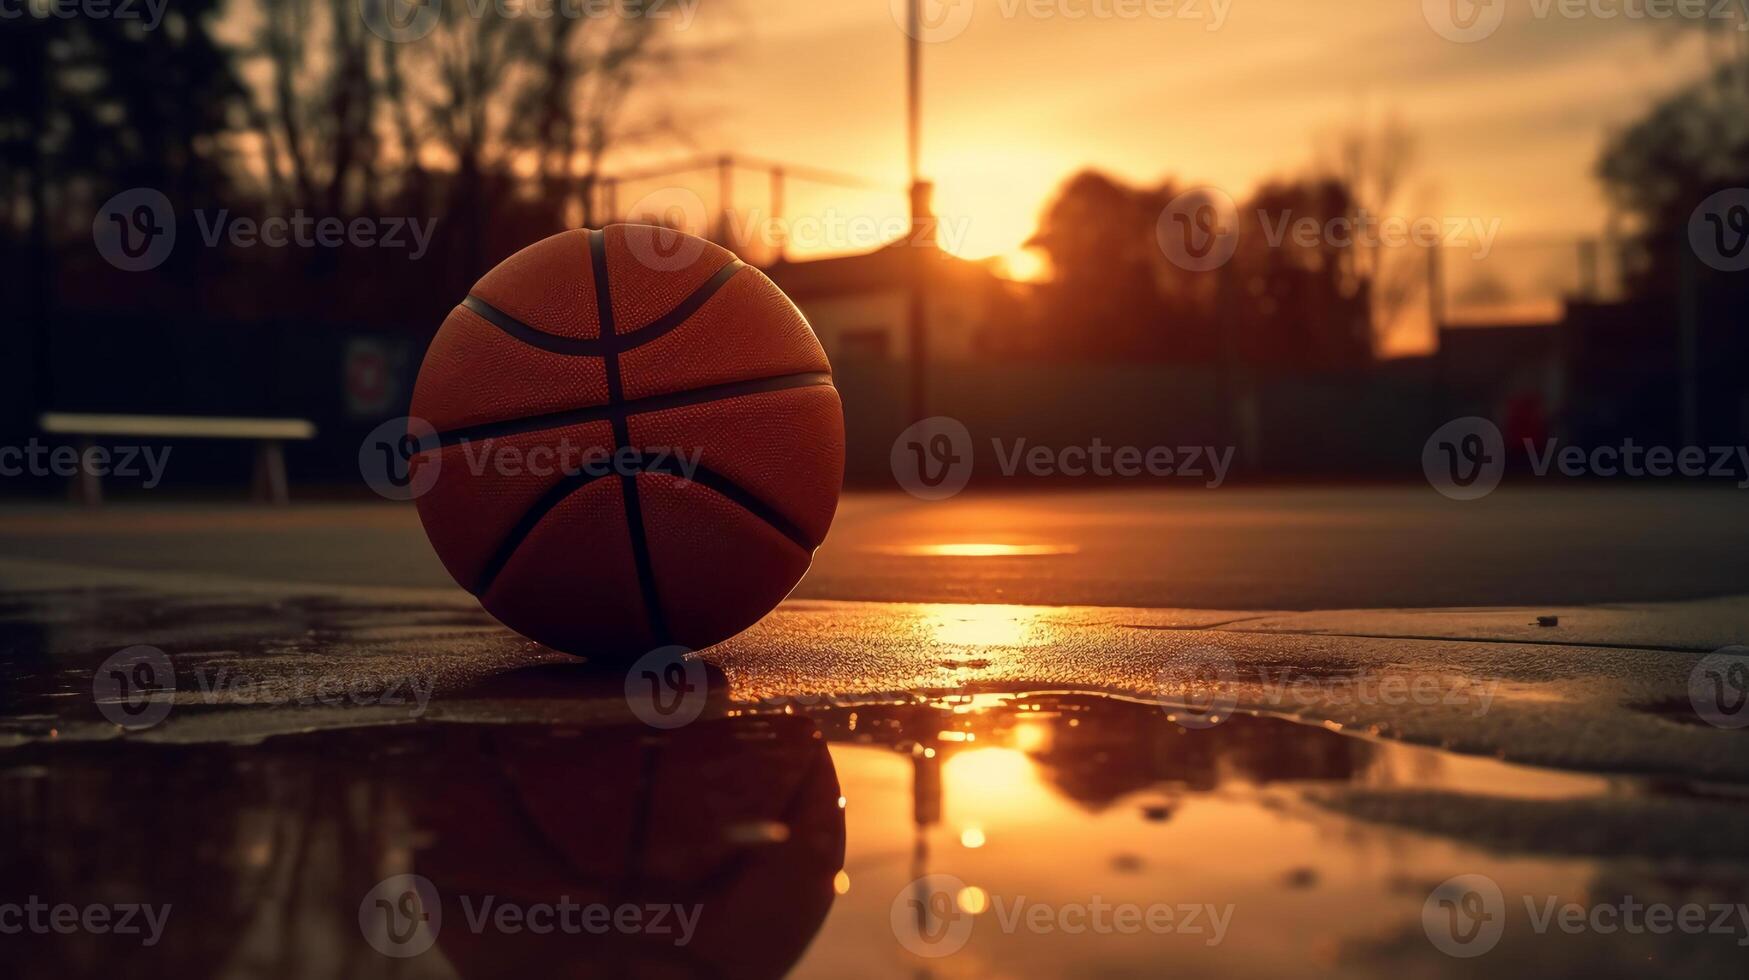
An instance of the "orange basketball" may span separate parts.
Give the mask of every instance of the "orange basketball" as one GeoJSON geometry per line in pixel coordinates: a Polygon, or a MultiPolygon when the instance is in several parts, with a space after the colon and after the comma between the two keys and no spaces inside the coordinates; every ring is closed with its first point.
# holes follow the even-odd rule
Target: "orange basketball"
{"type": "Polygon", "coordinates": [[[771,610],[798,582],[831,524],[843,475],[843,414],[824,351],[801,313],[768,278],[718,246],[678,232],[641,225],[613,225],[601,231],[568,231],[526,247],[486,274],[447,318],[428,349],[414,390],[410,428],[427,425],[410,471],[425,532],[451,576],[508,627],[544,644],[570,653],[625,658],[671,643],[698,649],[737,634],[771,610]]]}

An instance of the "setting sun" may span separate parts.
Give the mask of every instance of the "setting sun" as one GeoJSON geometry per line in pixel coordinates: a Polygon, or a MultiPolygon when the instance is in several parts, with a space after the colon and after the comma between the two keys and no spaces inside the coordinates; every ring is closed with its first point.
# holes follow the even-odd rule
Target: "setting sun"
{"type": "Polygon", "coordinates": [[[1047,278],[1049,271],[1049,265],[1036,250],[1022,248],[1013,250],[999,256],[1002,274],[1007,278],[1018,281],[1033,282],[1047,278]]]}

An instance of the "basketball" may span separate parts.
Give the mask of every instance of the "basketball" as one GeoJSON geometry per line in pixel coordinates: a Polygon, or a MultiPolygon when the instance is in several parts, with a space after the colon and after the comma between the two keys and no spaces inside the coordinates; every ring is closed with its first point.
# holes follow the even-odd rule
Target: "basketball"
{"type": "Polygon", "coordinates": [[[483,276],[448,316],[426,352],[414,389],[409,429],[419,428],[409,471],[423,528],[449,574],[503,624],[544,645],[577,655],[625,659],[671,643],[697,650],[733,636],[770,612],[799,581],[831,524],[843,476],[844,434],[841,405],[823,349],[803,315],[768,277],[713,243],[669,229],[623,224],[592,231],[571,230],[525,247],[483,276]]]}

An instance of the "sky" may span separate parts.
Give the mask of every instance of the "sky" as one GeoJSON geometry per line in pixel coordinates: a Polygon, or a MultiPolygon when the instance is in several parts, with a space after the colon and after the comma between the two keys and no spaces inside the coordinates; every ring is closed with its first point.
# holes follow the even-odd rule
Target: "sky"
{"type": "MultiPolygon", "coordinates": [[[[1709,71],[1709,52],[1749,53],[1749,0],[924,0],[922,173],[934,186],[941,244],[962,258],[999,258],[997,269],[1022,280],[1048,274],[1039,254],[1023,248],[1056,190],[1074,173],[1090,167],[1137,186],[1215,187],[1241,202],[1265,181],[1307,177],[1335,132],[1397,120],[1414,135],[1418,153],[1405,187],[1377,218],[1430,219],[1449,247],[1440,253],[1443,322],[1545,322],[1583,280],[1580,246],[1616,226],[1593,172],[1605,140],[1672,92],[1709,71]]],[[[676,161],[730,154],[854,176],[872,190],[793,179],[786,181],[781,238],[791,259],[871,251],[906,232],[905,0],[648,0],[690,58],[635,95],[627,121],[659,114],[682,122],[675,137],[615,147],[603,164],[607,175],[662,169],[676,161]]],[[[614,218],[688,215],[686,226],[704,233],[721,206],[714,172],[698,171],[619,184],[614,218]]],[[[770,179],[753,167],[737,170],[733,190],[734,240],[759,262],[776,255],[770,179]]],[[[477,16],[554,10],[602,14],[625,0],[461,0],[477,16]]],[[[1386,353],[1416,353],[1434,342],[1428,304],[1419,301],[1394,314],[1386,353]]],[[[1608,298],[1614,264],[1607,245],[1599,250],[1601,298],[1608,298]]],[[[237,38],[249,34],[245,5],[234,7],[225,27],[237,38]]],[[[1425,267],[1424,249],[1388,253],[1387,260],[1425,267]]]]}
{"type": "MultiPolygon", "coordinates": [[[[923,171],[935,183],[945,243],[964,257],[1011,255],[1020,249],[1056,186],[1077,170],[1091,166],[1137,183],[1214,184],[1239,198],[1266,178],[1304,173],[1321,138],[1338,127],[1395,113],[1420,137],[1419,164],[1399,210],[1498,224],[1499,243],[1574,239],[1599,233],[1609,222],[1592,168],[1607,133],[1642,114],[1657,98],[1705,71],[1701,32],[1635,15],[1644,0],[1583,0],[1583,17],[1563,16],[1556,0],[1491,0],[1503,15],[1490,35],[1468,43],[1448,39],[1433,27],[1467,0],[923,0],[944,37],[924,44],[923,171]]],[[[904,0],[702,0],[684,40],[720,53],[659,96],[682,104],[694,148],[711,153],[730,151],[852,173],[898,189],[905,179],[903,34],[893,8],[904,0]]],[[[789,212],[819,217],[819,228],[791,232],[799,255],[861,250],[858,230],[828,228],[831,211],[843,226],[855,215],[903,214],[903,196],[791,184],[789,212]]],[[[766,201],[764,178],[747,173],[736,183],[737,205],[757,209],[766,201]]],[[[626,166],[685,154],[681,147],[645,147],[623,157],[626,166]]],[[[622,203],[649,190],[627,187],[622,203]]]]}

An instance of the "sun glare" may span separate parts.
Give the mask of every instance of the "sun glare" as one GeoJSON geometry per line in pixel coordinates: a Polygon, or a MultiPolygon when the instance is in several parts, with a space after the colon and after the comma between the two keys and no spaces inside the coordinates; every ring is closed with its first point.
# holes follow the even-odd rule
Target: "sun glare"
{"type": "Polygon", "coordinates": [[[1011,280],[1026,282],[1036,282],[1047,278],[1048,264],[1044,257],[1036,250],[1021,248],[1000,255],[1001,275],[1011,280]]]}
{"type": "Polygon", "coordinates": [[[985,889],[974,885],[967,885],[958,891],[956,898],[956,903],[962,912],[975,915],[983,913],[989,906],[989,896],[985,889]]]}
{"type": "Polygon", "coordinates": [[[924,617],[924,625],[934,641],[945,645],[978,647],[991,646],[1036,646],[1046,641],[1038,627],[1040,613],[1031,607],[1002,605],[954,604],[931,607],[924,617]]]}
{"type": "Polygon", "coordinates": [[[1073,554],[1078,550],[1076,546],[1063,544],[1011,544],[991,542],[950,542],[946,543],[894,546],[877,549],[883,553],[915,557],[1019,557],[1073,554]]]}
{"type": "Polygon", "coordinates": [[[943,248],[959,257],[973,260],[1014,254],[1036,232],[1038,215],[1074,164],[1034,145],[1013,145],[1002,132],[958,131],[951,145],[928,151],[925,165],[936,186],[934,209],[939,219],[938,240],[943,248]]]}

